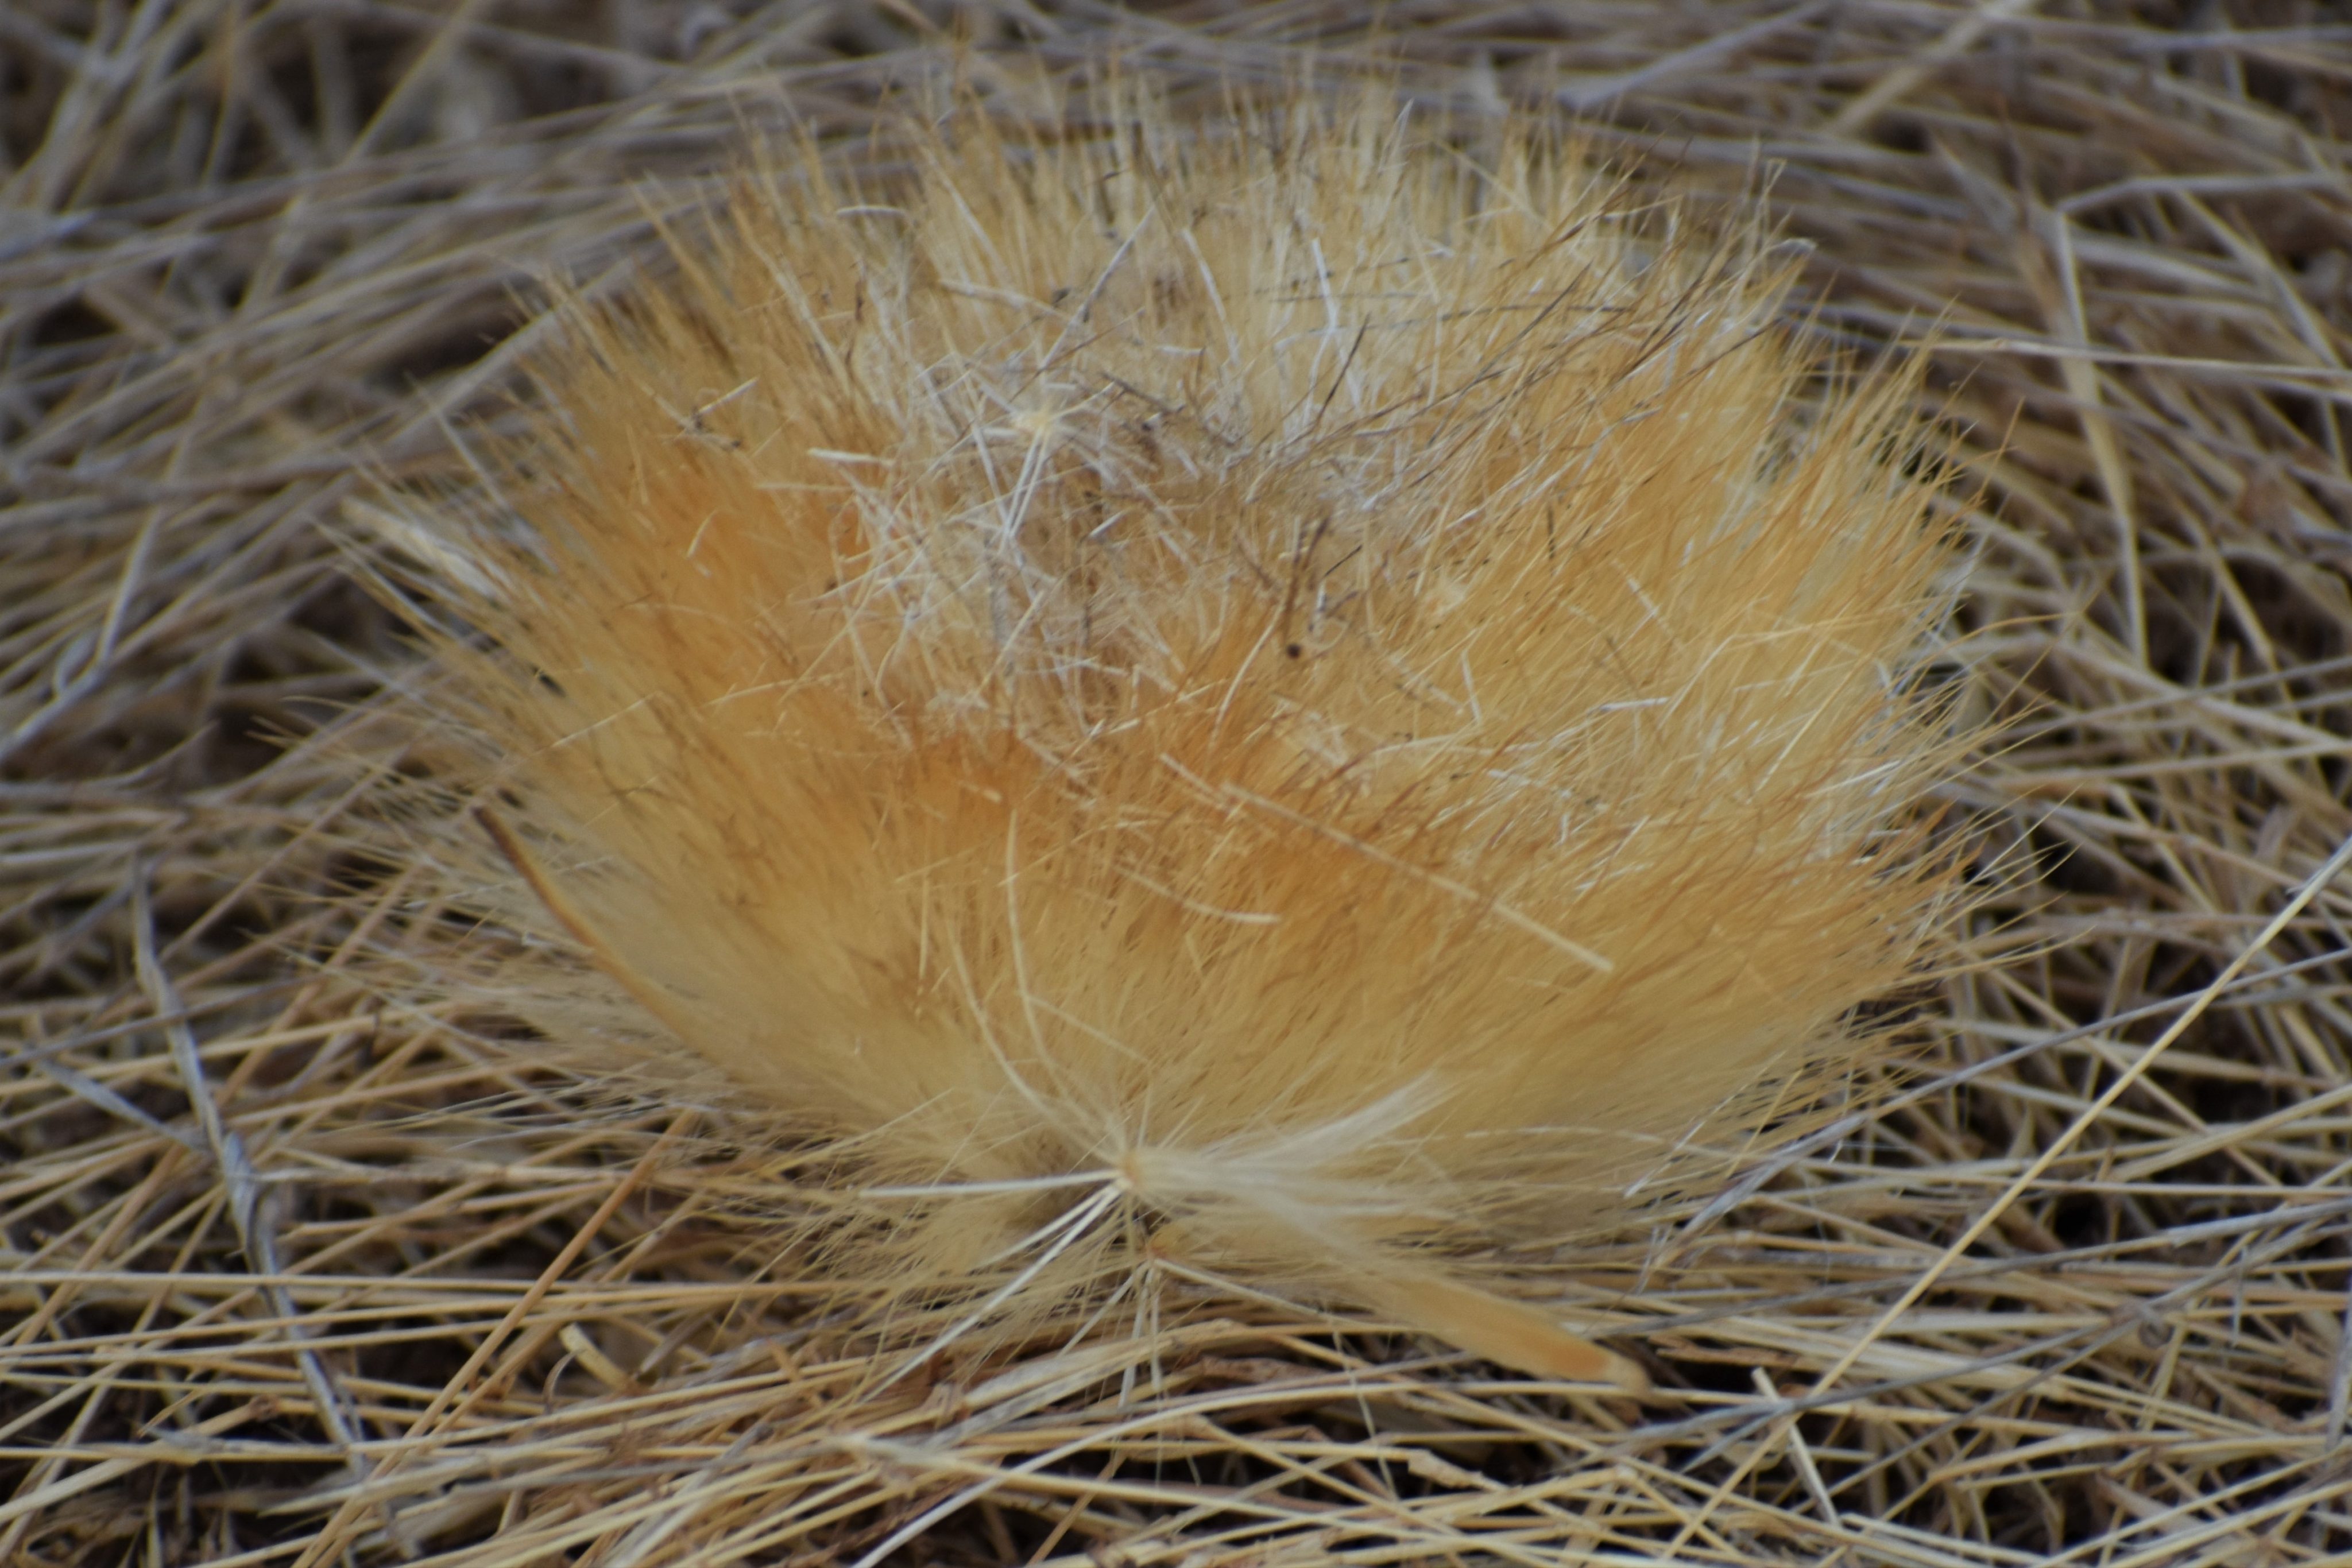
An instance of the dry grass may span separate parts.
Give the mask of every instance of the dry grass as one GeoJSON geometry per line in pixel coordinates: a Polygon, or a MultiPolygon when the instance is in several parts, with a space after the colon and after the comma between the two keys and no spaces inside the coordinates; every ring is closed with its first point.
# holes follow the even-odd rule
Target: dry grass
{"type": "Polygon", "coordinates": [[[1332,5],[1168,11],[971,6],[947,26],[909,6],[475,4],[90,5],[34,0],[0,11],[0,974],[12,1065],[1,1086],[0,1563],[1065,1561],[1389,1562],[2300,1563],[2352,1552],[2345,1273],[2352,1245],[2346,883],[2322,887],[2347,837],[2352,293],[2352,34],[2316,5],[1592,5],[1398,7],[1380,39],[1332,5]],[[648,215],[723,165],[744,121],[855,130],[886,84],[961,69],[1020,109],[992,48],[1070,70],[1114,47],[1178,90],[1398,57],[1408,90],[1463,107],[1555,104],[1595,119],[1657,178],[1731,196],[1764,158],[1789,229],[1814,246],[1801,299],[1825,331],[1866,347],[1948,322],[1934,399],[1983,460],[1969,593],[1970,697],[2006,716],[2003,744],[1950,788],[2017,884],[1984,915],[1987,963],[1918,1009],[1927,1052],[1902,1096],[1609,1250],[1523,1266],[1647,1356],[1665,1395],[1645,1405],[1574,1397],[1265,1301],[1200,1291],[1158,1328],[883,1384],[853,1317],[813,1312],[762,1213],[817,1174],[677,1094],[593,1092],[484,1015],[394,1007],[365,977],[431,915],[352,858],[372,802],[331,755],[415,664],[332,543],[365,463],[455,478],[535,319],[509,292],[551,266],[605,281],[653,255],[648,215]]]}

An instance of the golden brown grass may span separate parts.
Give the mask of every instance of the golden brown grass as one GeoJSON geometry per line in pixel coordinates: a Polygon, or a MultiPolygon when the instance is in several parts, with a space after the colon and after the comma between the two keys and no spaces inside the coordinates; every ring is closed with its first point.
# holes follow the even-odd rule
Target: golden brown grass
{"type": "Polygon", "coordinates": [[[2344,404],[2352,222],[2340,162],[2347,40],[2317,10],[1879,5],[1392,12],[1385,38],[1319,5],[1132,17],[1087,7],[965,12],[970,51],[915,10],[467,12],[368,5],[236,10],[193,0],[113,14],[58,2],[6,13],[8,209],[0,244],[6,519],[0,549],[7,928],[0,1374],[0,1559],[29,1563],[962,1561],[1478,1561],[2294,1563],[2345,1551],[2347,1092],[2343,884],[2316,885],[2347,833],[2344,404]],[[676,1086],[596,1092],[479,1007],[404,1008],[353,970],[447,925],[350,852],[372,802],[341,771],[379,693],[417,669],[331,544],[367,463],[462,486],[467,419],[492,421],[538,309],[506,292],[556,266],[596,288],[659,256],[633,174],[668,173],[649,202],[680,211],[753,124],[793,116],[824,139],[864,123],[880,84],[962,71],[1015,114],[1037,109],[989,50],[1067,68],[1118,45],[1172,91],[1391,57],[1408,92],[1455,109],[1564,106],[1690,202],[1738,198],[1761,155],[1789,232],[1811,245],[1791,314],[1864,350],[1948,323],[1925,403],[1978,459],[1957,691],[2001,737],[1945,796],[1989,837],[2011,880],[1981,915],[1988,960],[1918,1009],[1919,1071],[1885,1105],[1578,1254],[1515,1259],[1513,1280],[1653,1356],[1662,1403],[1597,1402],[1266,1299],[1172,1286],[1159,1321],[940,1362],[887,1385],[855,1317],[823,1312],[772,1239],[828,1174],[676,1086]]]}

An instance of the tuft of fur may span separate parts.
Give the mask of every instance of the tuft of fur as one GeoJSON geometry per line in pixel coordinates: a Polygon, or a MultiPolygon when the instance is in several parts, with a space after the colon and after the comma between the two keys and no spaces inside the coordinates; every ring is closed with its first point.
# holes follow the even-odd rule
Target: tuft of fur
{"type": "Polygon", "coordinates": [[[1637,1383],[1628,1364],[1465,1282],[1451,1261],[1498,1239],[1570,1240],[1862,1048],[1850,1010],[1902,979],[1932,934],[1942,877],[1903,823],[1942,741],[1906,685],[1942,555],[1910,457],[1901,378],[1825,392],[1773,320],[1780,301],[1756,245],[1679,242],[1559,146],[1528,138],[1465,149],[1391,120],[1293,108],[1185,131],[1147,110],[1117,129],[1024,139],[970,118],[920,141],[911,173],[853,190],[812,167],[749,178],[708,235],[677,244],[677,280],[571,316],[571,341],[539,367],[546,409],[499,461],[521,529],[478,528],[457,595],[496,651],[448,648],[501,805],[480,820],[544,911],[665,1030],[810,1134],[843,1140],[870,1183],[919,1188],[922,1216],[876,1242],[921,1285],[986,1275],[992,1312],[1170,1260],[1350,1298],[1528,1371],[1637,1383]]]}

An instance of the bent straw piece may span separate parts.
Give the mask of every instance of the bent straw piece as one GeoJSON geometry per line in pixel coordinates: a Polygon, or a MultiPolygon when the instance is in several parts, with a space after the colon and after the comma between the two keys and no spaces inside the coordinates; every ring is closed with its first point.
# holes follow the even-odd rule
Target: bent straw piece
{"type": "Polygon", "coordinates": [[[536,857],[501,818],[488,805],[476,805],[470,812],[505,860],[568,936],[587,952],[593,963],[665,1027],[682,1039],[692,1039],[693,1030],[652,984],[618,955],[539,864],[536,857]]]}

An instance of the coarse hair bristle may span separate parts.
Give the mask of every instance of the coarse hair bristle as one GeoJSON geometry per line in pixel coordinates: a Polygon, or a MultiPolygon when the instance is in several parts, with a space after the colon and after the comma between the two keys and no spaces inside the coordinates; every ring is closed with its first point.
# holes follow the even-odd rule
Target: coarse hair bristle
{"type": "Polygon", "coordinates": [[[473,528],[465,612],[494,647],[448,644],[488,804],[463,831],[507,913],[568,938],[673,1035],[810,1138],[845,1140],[867,1188],[908,1188],[910,1223],[853,1238],[916,1291],[987,1281],[987,1312],[1108,1291],[1163,1261],[1365,1303],[1519,1368],[1637,1383],[1633,1368],[1466,1281],[1458,1261],[1497,1241],[1570,1242],[1695,1169],[1868,1048],[1853,1009],[1903,980],[1932,939],[1949,879],[1921,846],[1916,799],[1948,743],[1913,686],[1940,560],[1902,375],[1828,381],[1782,329],[1769,246],[1635,211],[1568,145],[1524,134],[1463,142],[1407,119],[1292,104],[1184,131],[1141,101],[1105,123],[1028,136],[970,115],[910,136],[911,165],[855,185],[809,162],[747,175],[709,229],[677,241],[675,279],[570,315],[529,434],[491,455],[521,528],[473,528]]]}

